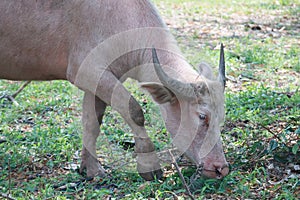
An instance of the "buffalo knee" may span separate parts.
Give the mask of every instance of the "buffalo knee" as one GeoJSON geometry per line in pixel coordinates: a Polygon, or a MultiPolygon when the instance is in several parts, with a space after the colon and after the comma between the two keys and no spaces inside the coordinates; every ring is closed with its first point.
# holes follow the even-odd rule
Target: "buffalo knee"
{"type": "Polygon", "coordinates": [[[129,111],[131,119],[139,126],[144,126],[144,117],[142,109],[135,99],[132,96],[129,101],[129,111]]]}

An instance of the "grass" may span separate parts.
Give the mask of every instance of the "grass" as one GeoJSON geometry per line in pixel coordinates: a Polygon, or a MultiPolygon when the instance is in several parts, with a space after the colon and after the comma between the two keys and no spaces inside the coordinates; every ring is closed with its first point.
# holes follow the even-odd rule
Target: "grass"
{"type": "MultiPolygon", "coordinates": [[[[225,45],[228,82],[226,90],[226,118],[222,134],[227,158],[231,165],[231,173],[222,180],[199,179],[191,185],[191,190],[197,199],[211,198],[216,199],[299,199],[300,159],[299,141],[300,127],[300,109],[299,75],[300,71],[299,24],[299,2],[291,0],[243,1],[228,1],[222,0],[214,1],[178,0],[174,1],[168,0],[161,1],[155,0],[161,13],[178,41],[183,53],[195,68],[202,59],[216,67],[219,53],[216,47],[221,40],[225,45]]],[[[88,181],[76,171],[80,163],[81,135],[82,130],[80,121],[82,93],[68,82],[58,81],[49,82],[32,82],[17,98],[19,108],[4,99],[0,99],[0,140],[6,140],[0,143],[0,194],[10,193],[14,199],[99,199],[111,197],[117,199],[163,199],[167,198],[187,199],[185,191],[178,175],[172,166],[164,166],[166,176],[163,181],[145,182],[136,172],[131,157],[133,141],[131,131],[118,114],[110,109],[107,110],[101,130],[104,140],[98,141],[98,152],[105,167],[110,172],[111,178],[96,178],[88,181]],[[120,151],[111,151],[112,147],[120,151]]],[[[148,132],[158,150],[166,148],[170,141],[162,122],[157,106],[130,81],[125,84],[143,107],[148,132]]],[[[0,94],[10,93],[19,87],[21,83],[2,80],[0,84],[0,94]]],[[[182,166],[182,172],[188,182],[195,169],[182,166]]]]}

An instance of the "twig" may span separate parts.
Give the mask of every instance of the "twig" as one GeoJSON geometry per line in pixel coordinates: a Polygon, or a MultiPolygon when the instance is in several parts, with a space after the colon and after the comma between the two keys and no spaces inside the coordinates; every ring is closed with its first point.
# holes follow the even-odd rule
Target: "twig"
{"type": "Polygon", "coordinates": [[[230,76],[226,76],[226,80],[228,80],[232,82],[237,83],[238,81],[237,80],[230,76]]]}
{"type": "Polygon", "coordinates": [[[282,142],[281,138],[280,138],[276,135],[277,134],[272,131],[272,130],[265,126],[261,124],[256,124],[250,121],[249,120],[250,124],[251,124],[255,126],[256,125],[257,125],[268,131],[270,133],[276,138],[280,141],[282,142]]]}
{"type": "Polygon", "coordinates": [[[5,98],[7,99],[17,106],[19,106],[19,105],[15,99],[18,94],[32,81],[26,81],[14,94],[10,95],[4,95],[0,97],[0,99],[5,98]]]}
{"type": "Polygon", "coordinates": [[[19,105],[15,99],[11,96],[6,94],[5,94],[1,96],[0,95],[0,99],[4,99],[5,98],[12,102],[14,104],[16,105],[14,106],[19,106],[19,105]]]}
{"type": "Polygon", "coordinates": [[[14,106],[19,106],[18,102],[11,96],[9,95],[5,95],[2,97],[0,98],[5,98],[12,102],[14,104],[16,105],[14,106]]]}
{"type": "Polygon", "coordinates": [[[12,98],[16,98],[16,97],[28,84],[32,81],[26,81],[15,93],[11,95],[12,98]]]}
{"type": "Polygon", "coordinates": [[[3,136],[1,137],[0,138],[0,144],[6,142],[7,142],[6,138],[3,136]]]}
{"type": "Polygon", "coordinates": [[[182,181],[187,192],[189,197],[193,200],[195,200],[195,199],[191,192],[190,191],[190,190],[184,178],[178,165],[175,158],[174,157],[170,149],[169,152],[169,153],[172,159],[172,165],[173,163],[182,181]]]}
{"type": "Polygon", "coordinates": [[[241,74],[240,77],[244,77],[251,80],[252,78],[252,80],[256,80],[257,82],[258,79],[254,77],[244,74],[241,74]]]}

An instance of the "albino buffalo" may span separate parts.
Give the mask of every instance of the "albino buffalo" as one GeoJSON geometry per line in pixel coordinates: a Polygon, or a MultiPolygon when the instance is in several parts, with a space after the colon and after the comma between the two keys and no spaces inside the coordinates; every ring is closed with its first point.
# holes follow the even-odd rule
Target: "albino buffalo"
{"type": "Polygon", "coordinates": [[[152,4],[147,0],[128,0],[124,1],[116,0],[47,0],[1,0],[0,5],[0,78],[14,80],[67,80],[84,91],[82,123],[83,123],[83,142],[81,170],[87,169],[87,176],[105,175],[105,171],[97,159],[96,150],[96,141],[104,112],[107,105],[118,111],[131,128],[134,134],[138,173],[145,179],[150,180],[160,178],[162,174],[158,157],[144,127],[144,117],[141,107],[122,84],[128,77],[137,80],[142,88],[148,91],[159,105],[167,129],[170,133],[175,146],[198,166],[202,166],[202,175],[213,178],[221,178],[228,174],[229,170],[223,151],[220,135],[220,126],[224,117],[225,64],[222,44],[218,79],[215,79],[211,70],[207,65],[201,65],[198,73],[185,61],[174,40],[152,4]]]}

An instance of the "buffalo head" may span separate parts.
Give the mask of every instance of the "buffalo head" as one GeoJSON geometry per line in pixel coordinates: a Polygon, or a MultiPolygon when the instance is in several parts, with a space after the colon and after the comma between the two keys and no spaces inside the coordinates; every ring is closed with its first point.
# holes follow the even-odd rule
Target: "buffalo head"
{"type": "Polygon", "coordinates": [[[225,78],[225,67],[223,46],[221,43],[221,48],[219,70],[219,75],[217,79],[207,75],[212,73],[210,68],[202,69],[202,71],[196,79],[189,82],[182,82],[167,75],[162,68],[155,49],[153,47],[152,52],[154,67],[161,84],[150,84],[143,86],[150,92],[152,96],[160,105],[167,129],[171,134],[172,139],[175,146],[198,166],[202,166],[202,174],[210,178],[221,178],[227,175],[229,170],[224,154],[220,134],[220,127],[224,118],[224,100],[225,78]]]}

